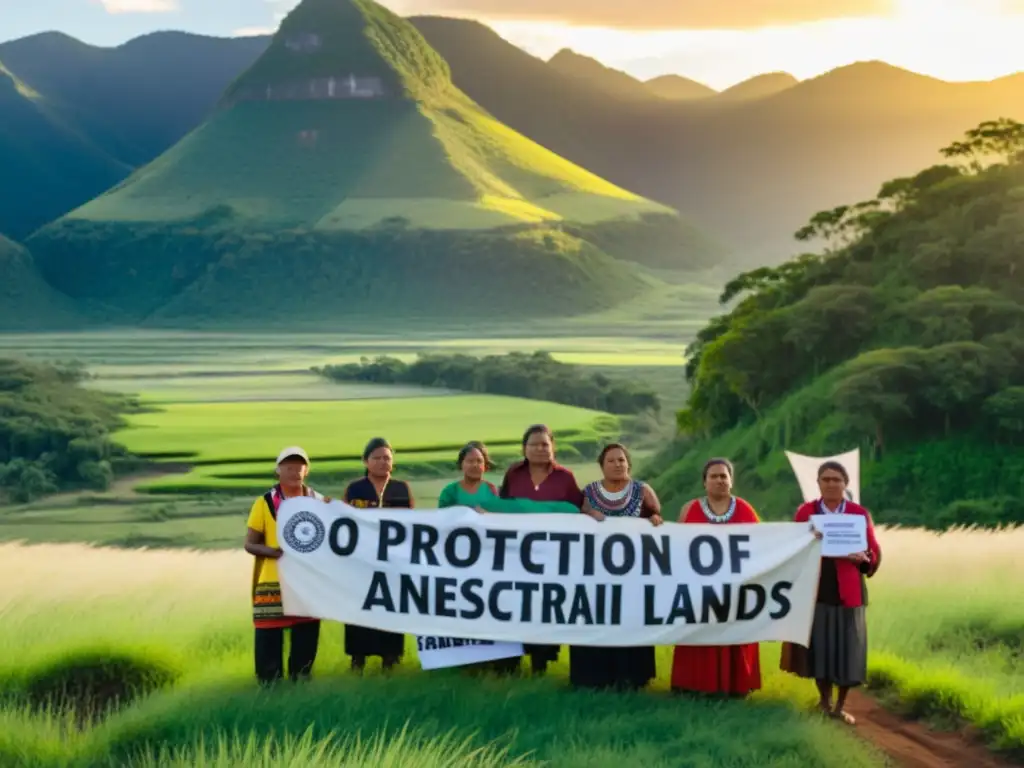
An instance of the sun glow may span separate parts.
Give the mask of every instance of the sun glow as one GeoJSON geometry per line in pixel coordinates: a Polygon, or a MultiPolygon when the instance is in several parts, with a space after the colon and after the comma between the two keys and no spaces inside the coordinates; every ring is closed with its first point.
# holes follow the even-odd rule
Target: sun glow
{"type": "Polygon", "coordinates": [[[819,75],[836,67],[867,60],[877,60],[949,81],[988,80],[1024,70],[1024,3],[1014,5],[1006,0],[899,0],[892,16],[822,21],[779,27],[764,27],[747,30],[663,30],[644,32],[521,21],[488,21],[501,36],[546,59],[565,46],[644,79],[667,73],[681,74],[720,89],[757,74],[784,70],[802,79],[819,75]]]}

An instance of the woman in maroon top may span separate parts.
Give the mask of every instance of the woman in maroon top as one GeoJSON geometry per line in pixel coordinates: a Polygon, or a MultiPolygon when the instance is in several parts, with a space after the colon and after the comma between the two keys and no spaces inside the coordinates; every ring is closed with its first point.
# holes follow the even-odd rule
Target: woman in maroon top
{"type": "MultiPolygon", "coordinates": [[[[527,498],[537,501],[568,502],[579,508],[583,507],[584,497],[572,472],[555,461],[554,437],[547,425],[533,425],[526,430],[522,441],[524,460],[513,465],[507,470],[500,488],[499,495],[504,498],[527,498]]],[[[560,652],[560,645],[524,645],[524,650],[530,655],[533,674],[544,674],[549,662],[556,661],[560,652]]],[[[507,663],[518,665],[520,660],[514,659],[507,663]]]]}

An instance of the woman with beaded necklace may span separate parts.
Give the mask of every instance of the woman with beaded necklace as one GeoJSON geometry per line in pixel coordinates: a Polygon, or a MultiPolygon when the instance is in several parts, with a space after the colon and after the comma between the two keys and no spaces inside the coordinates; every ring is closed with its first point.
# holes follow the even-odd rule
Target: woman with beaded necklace
{"type": "MultiPolygon", "coordinates": [[[[655,526],[662,525],[661,508],[657,495],[649,485],[631,478],[631,456],[623,444],[613,443],[604,447],[598,458],[604,479],[589,484],[583,489],[584,499],[582,512],[600,521],[607,517],[644,518],[655,526]]],[[[643,688],[656,675],[655,650],[653,646],[639,646],[619,647],[570,645],[570,682],[574,687],[637,690],[643,688]]]]}
{"type": "MultiPolygon", "coordinates": [[[[723,694],[733,697],[744,697],[762,687],[758,643],[727,646],[676,646],[674,653],[671,684],[674,691],[707,694],[723,694]]],[[[694,524],[747,524],[760,522],[758,515],[751,505],[744,500],[732,495],[733,466],[726,458],[716,458],[708,461],[703,468],[703,481],[708,496],[691,502],[682,512],[678,522],[694,524]]]]}

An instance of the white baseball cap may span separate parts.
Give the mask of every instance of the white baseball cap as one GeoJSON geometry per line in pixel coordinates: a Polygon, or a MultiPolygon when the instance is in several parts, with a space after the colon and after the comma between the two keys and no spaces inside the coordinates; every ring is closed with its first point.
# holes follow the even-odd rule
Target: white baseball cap
{"type": "Polygon", "coordinates": [[[282,462],[291,457],[299,457],[303,459],[307,465],[310,464],[308,456],[304,449],[298,446],[293,446],[285,448],[281,451],[277,459],[275,466],[279,466],[282,462]]]}

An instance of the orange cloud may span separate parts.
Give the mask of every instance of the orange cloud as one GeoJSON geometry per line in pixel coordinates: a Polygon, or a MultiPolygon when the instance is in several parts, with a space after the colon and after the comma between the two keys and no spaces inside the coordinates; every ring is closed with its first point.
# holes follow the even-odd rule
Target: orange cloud
{"type": "Polygon", "coordinates": [[[745,29],[774,25],[785,25],[830,19],[886,15],[893,11],[897,0],[640,0],[632,3],[621,0],[405,0],[401,2],[384,2],[389,5],[401,5],[403,12],[460,15],[496,20],[510,20],[560,22],[580,26],[612,27],[626,29],[745,29]]]}

